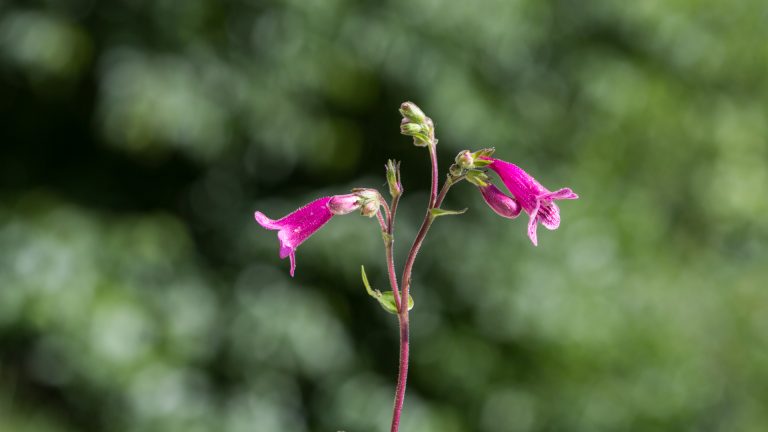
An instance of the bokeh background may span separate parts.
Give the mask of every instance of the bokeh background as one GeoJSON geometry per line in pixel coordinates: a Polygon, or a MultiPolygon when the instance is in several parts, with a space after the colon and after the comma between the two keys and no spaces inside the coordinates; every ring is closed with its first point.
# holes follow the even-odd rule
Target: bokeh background
{"type": "Polygon", "coordinates": [[[291,280],[273,234],[257,226],[251,216],[256,208],[276,218],[319,196],[367,186],[385,189],[383,165],[388,157],[402,160],[405,190],[396,233],[397,261],[401,264],[424,211],[429,175],[427,154],[398,133],[398,103],[413,99],[436,121],[442,170],[459,150],[495,146],[499,157],[519,163],[550,188],[572,187],[582,199],[562,203],[562,228],[553,232],[540,229],[540,246],[534,249],[525,235],[526,220],[505,221],[491,212],[468,183],[453,188],[446,206],[471,209],[464,216],[438,219],[415,266],[412,324],[412,366],[402,430],[406,432],[627,431],[766,431],[768,420],[768,6],[764,0],[647,0],[632,2],[558,0],[438,1],[256,0],[0,0],[0,430],[9,432],[98,431],[388,431],[397,362],[397,323],[365,294],[358,272],[363,263],[375,287],[386,287],[384,256],[376,223],[356,215],[338,217],[299,249],[297,276],[291,280]]]}

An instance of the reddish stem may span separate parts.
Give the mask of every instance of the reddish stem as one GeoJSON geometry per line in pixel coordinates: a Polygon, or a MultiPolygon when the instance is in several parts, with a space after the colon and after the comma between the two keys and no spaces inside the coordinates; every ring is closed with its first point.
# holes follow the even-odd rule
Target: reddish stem
{"type": "Polygon", "coordinates": [[[408,369],[409,345],[409,328],[407,306],[404,313],[399,314],[400,332],[400,344],[399,369],[392,420],[391,432],[398,432],[403,404],[405,395],[408,369]]]}
{"type": "Polygon", "coordinates": [[[438,167],[434,141],[429,147],[432,170],[432,180],[430,198],[426,214],[406,260],[401,278],[402,288],[398,309],[398,313],[400,329],[400,350],[398,380],[396,390],[393,412],[391,432],[398,432],[399,425],[404,401],[408,369],[409,343],[409,315],[408,306],[411,272],[416,257],[434,218],[431,213],[431,209],[439,207],[454,179],[450,176],[446,181],[440,193],[437,192],[438,182],[438,167]]]}

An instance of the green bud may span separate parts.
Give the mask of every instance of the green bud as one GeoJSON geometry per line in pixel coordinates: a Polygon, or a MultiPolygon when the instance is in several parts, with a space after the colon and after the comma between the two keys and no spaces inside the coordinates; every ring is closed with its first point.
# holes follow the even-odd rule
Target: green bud
{"type": "Polygon", "coordinates": [[[427,117],[422,110],[415,104],[411,102],[403,102],[401,105],[399,110],[402,116],[414,122],[419,123],[423,123],[427,117]]]}
{"type": "Polygon", "coordinates": [[[401,123],[400,129],[402,134],[411,136],[416,135],[421,133],[425,129],[421,125],[416,123],[407,122],[405,123],[401,123]]]}
{"type": "Polygon", "coordinates": [[[386,168],[386,175],[390,196],[395,197],[401,195],[403,191],[402,185],[400,181],[400,163],[390,159],[387,163],[386,168]]]}
{"type": "Polygon", "coordinates": [[[449,172],[451,176],[456,177],[457,177],[461,176],[464,170],[458,165],[456,164],[452,164],[449,168],[449,172]]]}

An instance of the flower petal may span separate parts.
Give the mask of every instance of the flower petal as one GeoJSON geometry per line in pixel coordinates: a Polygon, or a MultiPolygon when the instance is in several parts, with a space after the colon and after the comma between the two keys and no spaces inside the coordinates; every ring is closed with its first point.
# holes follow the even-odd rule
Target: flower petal
{"type": "Polygon", "coordinates": [[[580,197],[569,188],[563,188],[556,191],[543,194],[538,197],[538,199],[543,200],[570,199],[577,199],[580,197]]]}
{"type": "Polygon", "coordinates": [[[255,212],[255,219],[262,227],[272,230],[278,230],[277,236],[280,243],[280,250],[279,255],[281,259],[290,257],[291,265],[291,277],[294,273],[296,265],[295,258],[295,252],[298,247],[332,218],[333,214],[327,205],[331,197],[323,197],[313,201],[278,220],[272,220],[259,211],[255,212]]]}
{"type": "Polygon", "coordinates": [[[295,251],[298,246],[291,243],[291,236],[287,235],[285,230],[279,230],[278,233],[278,239],[280,243],[280,248],[279,255],[281,259],[285,258],[295,251]]]}
{"type": "Polygon", "coordinates": [[[503,217],[513,219],[519,215],[522,209],[521,207],[515,199],[505,194],[492,183],[486,186],[478,187],[485,201],[494,212],[503,217]]]}
{"type": "Polygon", "coordinates": [[[482,158],[494,161],[487,167],[496,172],[511,194],[527,213],[532,214],[536,204],[537,197],[549,192],[529,174],[515,164],[498,159],[488,158],[482,158]]]}
{"type": "Polygon", "coordinates": [[[280,228],[278,222],[271,219],[262,213],[257,210],[254,215],[257,222],[263,227],[270,230],[275,230],[280,228]]]}
{"type": "Polygon", "coordinates": [[[534,246],[537,246],[537,224],[538,218],[537,216],[539,208],[539,204],[537,203],[534,209],[530,214],[528,226],[528,235],[534,246]]]}
{"type": "Polygon", "coordinates": [[[290,277],[294,277],[296,266],[296,261],[295,254],[296,253],[292,252],[289,254],[290,262],[290,277]]]}
{"type": "Polygon", "coordinates": [[[550,201],[540,203],[537,215],[537,219],[541,222],[543,226],[550,230],[554,230],[558,228],[560,224],[560,220],[559,209],[557,205],[550,201]]]}

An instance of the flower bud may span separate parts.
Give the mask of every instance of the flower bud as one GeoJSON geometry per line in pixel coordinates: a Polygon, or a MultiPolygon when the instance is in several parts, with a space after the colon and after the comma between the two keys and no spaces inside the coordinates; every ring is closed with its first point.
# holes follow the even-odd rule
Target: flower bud
{"type": "Polygon", "coordinates": [[[456,156],[455,161],[458,166],[463,169],[470,169],[474,167],[474,157],[472,153],[468,150],[464,150],[456,156]]]}
{"type": "MultiPolygon", "coordinates": [[[[410,135],[410,136],[422,133],[423,127],[417,123],[405,122],[401,123],[400,130],[403,135],[410,135]]],[[[407,120],[406,118],[402,120],[407,120]]]]}
{"type": "Polygon", "coordinates": [[[386,177],[389,189],[389,192],[392,197],[400,196],[403,192],[403,188],[400,179],[400,163],[390,159],[387,163],[386,168],[386,177]]]}
{"type": "Polygon", "coordinates": [[[331,197],[327,205],[332,214],[337,215],[343,215],[348,214],[362,207],[360,203],[361,199],[354,193],[352,194],[338,195],[331,197]]]}
{"type": "Polygon", "coordinates": [[[399,111],[402,115],[407,118],[411,121],[418,123],[422,123],[426,120],[426,116],[422,110],[415,104],[411,102],[405,102],[401,104],[399,111]]]}

